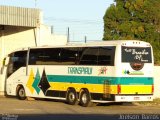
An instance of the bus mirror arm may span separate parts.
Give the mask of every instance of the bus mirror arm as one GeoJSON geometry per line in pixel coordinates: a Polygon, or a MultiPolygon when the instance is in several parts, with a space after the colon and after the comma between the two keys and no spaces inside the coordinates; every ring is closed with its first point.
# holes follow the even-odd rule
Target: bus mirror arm
{"type": "Polygon", "coordinates": [[[2,66],[0,70],[0,74],[3,74],[4,70],[4,66],[2,66]]]}
{"type": "Polygon", "coordinates": [[[9,58],[7,57],[6,56],[3,60],[3,64],[0,70],[0,73],[3,74],[4,70],[4,68],[8,66],[9,58]]]}

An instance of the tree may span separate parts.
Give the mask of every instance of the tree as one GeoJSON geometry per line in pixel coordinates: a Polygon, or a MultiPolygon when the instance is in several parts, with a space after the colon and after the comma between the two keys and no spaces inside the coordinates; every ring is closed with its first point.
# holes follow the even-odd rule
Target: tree
{"type": "Polygon", "coordinates": [[[104,16],[104,33],[103,40],[120,40],[124,39],[128,40],[135,39],[146,41],[151,43],[154,49],[154,54],[155,62],[156,64],[160,64],[160,10],[159,8],[160,4],[160,0],[115,0],[116,4],[117,5],[113,4],[106,10],[106,12],[104,16]]]}

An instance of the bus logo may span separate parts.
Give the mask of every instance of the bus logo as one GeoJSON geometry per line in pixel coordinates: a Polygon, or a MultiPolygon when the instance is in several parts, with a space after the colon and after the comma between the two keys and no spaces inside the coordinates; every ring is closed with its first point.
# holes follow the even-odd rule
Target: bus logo
{"type": "Polygon", "coordinates": [[[143,75],[145,74],[141,71],[134,71],[124,70],[121,72],[125,75],[143,75]]]}
{"type": "Polygon", "coordinates": [[[107,67],[101,67],[99,70],[99,74],[97,75],[105,75],[107,70],[107,67]]]}
{"type": "Polygon", "coordinates": [[[91,75],[92,73],[92,68],[90,67],[68,67],[68,74],[82,74],[91,75]]]}

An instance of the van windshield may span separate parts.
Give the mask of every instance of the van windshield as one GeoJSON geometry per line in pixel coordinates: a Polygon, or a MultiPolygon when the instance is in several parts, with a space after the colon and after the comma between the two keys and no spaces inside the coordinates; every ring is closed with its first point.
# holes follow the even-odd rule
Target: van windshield
{"type": "Polygon", "coordinates": [[[121,47],[122,51],[122,55],[121,53],[122,57],[122,62],[127,62],[132,63],[130,62],[145,63],[152,63],[152,62],[151,47],[129,47],[123,46],[121,47]]]}

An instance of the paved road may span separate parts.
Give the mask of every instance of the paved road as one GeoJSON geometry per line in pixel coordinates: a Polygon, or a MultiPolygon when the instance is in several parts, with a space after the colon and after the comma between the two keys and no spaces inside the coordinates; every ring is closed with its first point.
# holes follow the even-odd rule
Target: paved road
{"type": "Polygon", "coordinates": [[[160,120],[160,106],[150,106],[136,105],[129,103],[121,105],[109,104],[105,104],[94,107],[82,107],[78,105],[75,106],[69,105],[61,101],[62,102],[58,102],[51,100],[42,100],[26,101],[28,100],[22,101],[15,98],[8,98],[0,97],[0,120],[35,120],[61,120],[59,119],[66,120],[75,120],[73,119],[79,120],[83,119],[84,120],[107,120],[107,119],[111,120],[115,120],[119,119],[120,120],[135,119],[142,120],[140,119],[148,120],[152,119],[156,120],[160,120]]]}

